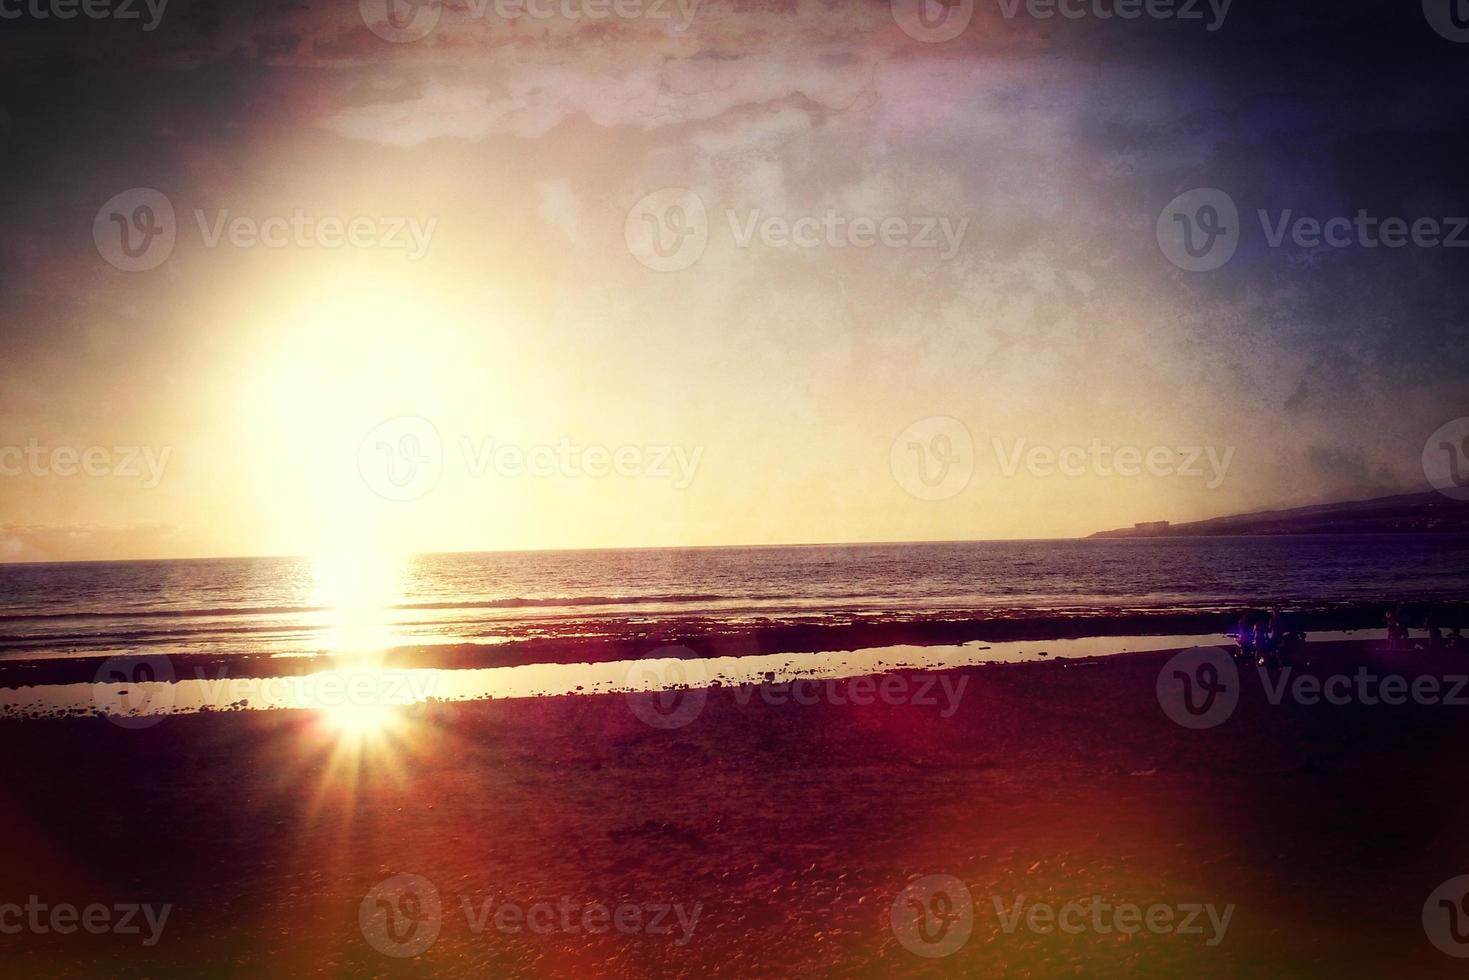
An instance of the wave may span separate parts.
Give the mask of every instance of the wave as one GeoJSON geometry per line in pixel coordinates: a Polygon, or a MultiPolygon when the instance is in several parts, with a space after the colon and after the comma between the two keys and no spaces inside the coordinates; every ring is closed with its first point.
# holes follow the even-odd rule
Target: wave
{"type": "MultiPolygon", "coordinates": [[[[384,604],[383,610],[416,610],[569,607],[768,601],[792,598],[788,596],[766,595],[679,594],[680,593],[637,596],[567,596],[532,598],[520,597],[483,600],[448,600],[428,602],[384,604]]],[[[189,608],[145,609],[104,609],[57,612],[11,611],[0,614],[0,623],[24,621],[89,619],[140,619],[275,615],[292,616],[332,612],[337,607],[314,605],[264,605],[189,608]]],[[[863,598],[859,595],[844,596],[819,596],[812,599],[863,598]]]]}

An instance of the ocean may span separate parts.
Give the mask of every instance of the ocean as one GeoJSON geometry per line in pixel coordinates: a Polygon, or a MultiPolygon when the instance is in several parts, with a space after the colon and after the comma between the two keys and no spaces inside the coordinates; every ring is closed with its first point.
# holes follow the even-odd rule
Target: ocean
{"type": "Polygon", "coordinates": [[[497,644],[544,637],[591,641],[646,636],[675,624],[697,623],[706,635],[770,625],[807,626],[1176,611],[1211,611],[1276,604],[1295,611],[1390,601],[1433,602],[1469,598],[1469,537],[1456,535],[1331,536],[1030,541],[421,555],[391,561],[359,556],[0,565],[0,658],[9,660],[136,653],[303,654],[439,644],[497,644]]]}

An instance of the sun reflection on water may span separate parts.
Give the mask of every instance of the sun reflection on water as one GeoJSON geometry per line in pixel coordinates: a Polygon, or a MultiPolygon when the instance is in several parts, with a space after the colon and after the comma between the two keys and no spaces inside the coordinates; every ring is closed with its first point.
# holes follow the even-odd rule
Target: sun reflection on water
{"type": "Polygon", "coordinates": [[[396,624],[396,609],[403,601],[408,559],[368,548],[344,548],[317,556],[312,562],[312,604],[323,610],[319,631],[320,652],[331,654],[339,667],[301,679],[310,683],[294,693],[295,706],[320,712],[319,734],[325,739],[328,753],[322,789],[343,783],[355,784],[357,771],[365,766],[401,772],[423,730],[408,706],[425,698],[404,681],[404,672],[386,668],[387,651],[406,642],[396,624]]]}
{"type": "Polygon", "coordinates": [[[322,609],[321,636],[324,651],[341,654],[366,654],[379,653],[403,641],[395,625],[395,607],[402,602],[408,562],[402,557],[375,551],[338,551],[317,556],[312,564],[312,604],[322,609]]]}

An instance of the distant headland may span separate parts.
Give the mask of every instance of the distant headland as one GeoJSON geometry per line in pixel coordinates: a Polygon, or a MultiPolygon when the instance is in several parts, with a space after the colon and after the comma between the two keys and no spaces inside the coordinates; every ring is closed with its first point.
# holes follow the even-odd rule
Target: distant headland
{"type": "Polygon", "coordinates": [[[1436,491],[1428,491],[1361,500],[1255,512],[1192,522],[1174,523],[1164,520],[1141,522],[1131,527],[1097,532],[1091,538],[1357,533],[1469,533],[1469,501],[1456,500],[1436,491]]]}

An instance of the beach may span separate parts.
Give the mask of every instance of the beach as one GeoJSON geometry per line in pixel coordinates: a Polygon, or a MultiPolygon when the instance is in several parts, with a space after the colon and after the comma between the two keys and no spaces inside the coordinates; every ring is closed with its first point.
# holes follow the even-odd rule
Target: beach
{"type": "MultiPolygon", "coordinates": [[[[380,732],[352,737],[314,711],[206,712],[131,730],[100,718],[3,722],[3,902],[147,907],[162,928],[98,934],[24,928],[0,941],[21,976],[316,975],[586,976],[1193,975],[1447,975],[1459,967],[1428,936],[1423,906],[1439,885],[1469,870],[1463,827],[1469,787],[1461,762],[1469,715],[1446,679],[1435,696],[1386,705],[1355,683],[1342,705],[1276,692],[1250,669],[1241,671],[1237,706],[1213,728],[1187,729],[1163,710],[1158,685],[1170,652],[815,681],[809,686],[724,687],[672,696],[650,713],[646,695],[609,694],[417,705],[380,732]],[[912,900],[936,916],[915,935],[912,900]]],[[[1464,651],[1385,652],[1369,641],[1309,645],[1310,675],[1454,677],[1469,670],[1464,651]]]]}
{"type": "Polygon", "coordinates": [[[0,244],[0,978],[323,978],[1332,978],[1463,976],[1469,959],[1469,342],[1467,0],[1327,4],[1049,0],[750,3],[746,0],[363,0],[335,3],[0,0],[4,214],[0,244]]]}

